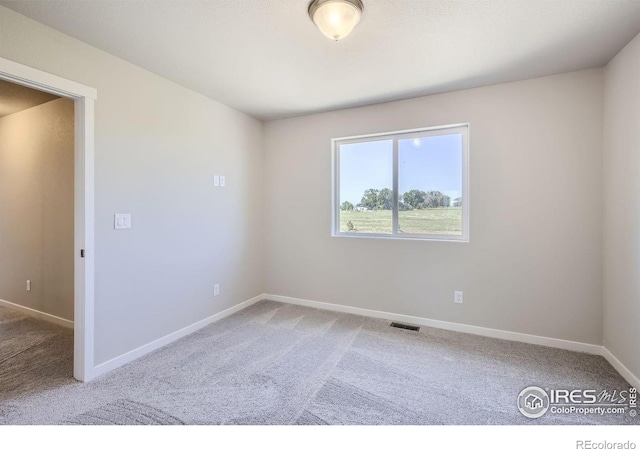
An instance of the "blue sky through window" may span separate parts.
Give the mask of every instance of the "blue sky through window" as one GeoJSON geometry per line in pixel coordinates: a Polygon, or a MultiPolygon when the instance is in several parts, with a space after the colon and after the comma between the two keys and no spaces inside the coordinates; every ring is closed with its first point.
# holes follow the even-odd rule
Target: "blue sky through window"
{"type": "MultiPolygon", "coordinates": [[[[412,189],[427,191],[436,190],[454,199],[462,196],[462,134],[450,134],[448,135],[403,139],[398,140],[399,158],[399,189],[400,195],[412,189]]],[[[371,188],[375,189],[392,188],[393,168],[393,140],[383,140],[340,145],[340,203],[348,201],[355,205],[360,202],[364,191],[371,188]]]]}
{"type": "Polygon", "coordinates": [[[392,189],[393,185],[393,140],[387,140],[349,144],[340,145],[340,202],[348,201],[355,205],[361,201],[364,191],[371,188],[380,190],[384,188],[392,189]]]}

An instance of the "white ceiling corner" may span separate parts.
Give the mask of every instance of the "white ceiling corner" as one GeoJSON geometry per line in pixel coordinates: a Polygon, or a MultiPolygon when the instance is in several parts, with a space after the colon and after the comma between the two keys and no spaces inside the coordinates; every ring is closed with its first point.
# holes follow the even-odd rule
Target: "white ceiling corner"
{"type": "Polygon", "coordinates": [[[365,0],[364,18],[349,37],[339,42],[328,41],[315,27],[307,15],[308,0],[34,0],[28,1],[0,0],[0,4],[223,103],[264,120],[342,108],[603,66],[640,31],[640,0],[365,0]]]}

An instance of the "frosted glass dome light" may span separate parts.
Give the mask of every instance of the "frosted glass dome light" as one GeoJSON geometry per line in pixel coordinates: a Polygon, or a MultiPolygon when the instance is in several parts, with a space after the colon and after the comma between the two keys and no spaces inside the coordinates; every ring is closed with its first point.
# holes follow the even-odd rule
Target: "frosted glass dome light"
{"type": "Polygon", "coordinates": [[[359,0],[314,0],[309,7],[309,14],[312,20],[324,35],[328,38],[336,41],[342,39],[351,33],[354,28],[359,22],[363,13],[363,3],[359,0]]]}

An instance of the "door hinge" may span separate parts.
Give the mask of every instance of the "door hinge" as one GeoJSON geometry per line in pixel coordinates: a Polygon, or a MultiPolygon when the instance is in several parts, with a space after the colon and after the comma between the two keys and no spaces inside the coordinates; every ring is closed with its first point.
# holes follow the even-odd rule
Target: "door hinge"
{"type": "Polygon", "coordinates": [[[85,256],[85,250],[83,249],[81,249],[80,254],[80,255],[83,259],[85,256]]]}

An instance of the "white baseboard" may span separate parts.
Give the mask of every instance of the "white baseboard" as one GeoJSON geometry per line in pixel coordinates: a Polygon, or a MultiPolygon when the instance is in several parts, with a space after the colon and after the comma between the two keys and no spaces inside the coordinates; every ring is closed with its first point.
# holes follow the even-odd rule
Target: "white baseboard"
{"type": "Polygon", "coordinates": [[[627,382],[636,388],[640,389],[640,379],[636,376],[616,357],[605,347],[602,347],[602,351],[601,355],[614,367],[627,382]]]}
{"type": "Polygon", "coordinates": [[[74,329],[74,322],[54,315],[43,312],[30,308],[17,304],[4,300],[0,300],[0,306],[4,306],[8,308],[14,309],[32,317],[46,321],[67,328],[74,329]]]}
{"type": "MultiPolygon", "coordinates": [[[[267,299],[279,302],[327,310],[420,325],[453,331],[556,348],[588,353],[603,356],[632,386],[640,388],[640,380],[605,347],[598,345],[540,336],[456,323],[374,310],[277,295],[267,294],[262,294],[174,332],[94,367],[90,378],[94,378],[124,365],[215,322],[233,314],[262,300],[267,299]]],[[[5,304],[10,307],[16,305],[0,300],[0,304],[5,304]]],[[[54,319],[65,321],[57,317],[48,316],[54,319]]],[[[17,306],[21,311],[23,306],[17,306]]],[[[42,312],[33,311],[39,314],[42,312]]]]}
{"type": "Polygon", "coordinates": [[[453,331],[507,340],[533,344],[556,348],[601,355],[603,347],[598,345],[520,333],[437,320],[355,307],[341,305],[270,294],[264,294],[265,299],[286,303],[370,317],[403,322],[409,324],[420,325],[453,331]]]}
{"type": "Polygon", "coordinates": [[[264,293],[213,315],[144,345],[98,365],[93,368],[91,378],[97,377],[122,366],[192,333],[203,328],[212,323],[222,319],[256,303],[264,298],[264,293]]]}

